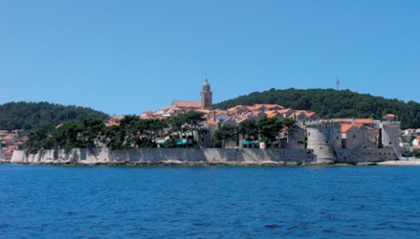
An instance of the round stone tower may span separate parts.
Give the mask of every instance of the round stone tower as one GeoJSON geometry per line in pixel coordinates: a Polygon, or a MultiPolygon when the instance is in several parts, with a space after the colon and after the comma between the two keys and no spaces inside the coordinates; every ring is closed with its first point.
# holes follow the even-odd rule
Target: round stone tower
{"type": "Polygon", "coordinates": [[[381,142],[383,147],[389,147],[393,148],[397,156],[401,156],[401,149],[399,145],[400,126],[400,122],[398,121],[396,116],[392,117],[394,118],[390,118],[384,117],[385,120],[381,122],[381,135],[382,137],[381,142]]]}
{"type": "Polygon", "coordinates": [[[318,162],[323,163],[332,163],[338,160],[336,155],[335,148],[342,148],[341,131],[340,124],[332,121],[315,121],[306,123],[307,131],[307,149],[313,149],[318,162]]]}

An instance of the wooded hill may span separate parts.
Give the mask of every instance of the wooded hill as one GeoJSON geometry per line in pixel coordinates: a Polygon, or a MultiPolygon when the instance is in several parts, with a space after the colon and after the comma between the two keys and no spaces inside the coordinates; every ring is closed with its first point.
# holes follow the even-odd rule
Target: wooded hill
{"type": "Polygon", "coordinates": [[[105,119],[109,117],[107,114],[93,110],[93,109],[75,106],[67,106],[45,102],[32,103],[28,102],[13,102],[0,105],[0,129],[14,130],[17,129],[29,130],[38,129],[47,129],[52,128],[62,123],[74,121],[82,121],[90,118],[101,119],[105,119]]]}
{"type": "Polygon", "coordinates": [[[288,108],[307,110],[315,112],[324,119],[335,118],[369,118],[380,119],[386,114],[391,113],[397,115],[401,123],[401,128],[420,128],[420,104],[413,101],[406,102],[395,99],[388,99],[381,97],[373,96],[369,94],[361,94],[345,90],[338,91],[333,89],[315,89],[301,90],[293,89],[277,90],[273,88],[263,92],[254,92],[248,95],[240,96],[236,98],[224,101],[214,105],[213,108],[217,108],[226,109],[238,105],[269,104],[278,104],[288,108]]]}

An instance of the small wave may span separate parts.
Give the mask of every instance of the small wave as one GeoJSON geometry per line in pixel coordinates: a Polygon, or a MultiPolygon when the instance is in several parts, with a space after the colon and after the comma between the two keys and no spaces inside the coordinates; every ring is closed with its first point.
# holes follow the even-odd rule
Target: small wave
{"type": "Polygon", "coordinates": [[[280,228],[283,226],[276,224],[270,224],[263,226],[266,228],[273,229],[280,228]]]}

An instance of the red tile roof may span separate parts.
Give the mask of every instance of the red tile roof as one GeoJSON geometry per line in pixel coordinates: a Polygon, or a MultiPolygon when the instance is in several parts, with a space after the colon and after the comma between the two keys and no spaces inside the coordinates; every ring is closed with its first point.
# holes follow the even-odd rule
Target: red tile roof
{"type": "Polygon", "coordinates": [[[330,119],[333,121],[339,123],[353,123],[358,124],[356,123],[363,124],[372,124],[374,120],[369,118],[361,119],[345,118],[339,118],[337,119],[330,119]]]}
{"type": "Polygon", "coordinates": [[[201,108],[201,103],[199,102],[182,101],[174,101],[174,105],[177,107],[187,108],[191,107],[192,108],[201,108]]]}
{"type": "Polygon", "coordinates": [[[105,125],[110,127],[113,126],[119,126],[119,123],[113,121],[109,121],[105,123],[105,125]]]}
{"type": "Polygon", "coordinates": [[[387,114],[383,117],[386,118],[394,118],[397,116],[393,114],[387,114]]]}
{"type": "Polygon", "coordinates": [[[280,105],[276,104],[255,104],[255,106],[263,106],[268,109],[275,108],[284,109],[284,107],[280,105]]]}
{"type": "Polygon", "coordinates": [[[201,112],[207,114],[211,112],[210,110],[206,109],[197,109],[194,111],[199,112],[201,112]]]}
{"type": "Polygon", "coordinates": [[[20,148],[16,145],[11,145],[7,148],[10,150],[17,150],[20,148]]]}
{"type": "Polygon", "coordinates": [[[211,120],[207,120],[206,122],[211,125],[212,125],[216,126],[217,124],[215,121],[211,120]]]}
{"type": "Polygon", "coordinates": [[[5,140],[14,140],[14,137],[10,136],[12,135],[8,135],[2,138],[5,140]]]}
{"type": "Polygon", "coordinates": [[[270,111],[265,111],[264,113],[266,114],[268,118],[272,118],[277,116],[278,115],[279,115],[278,111],[274,110],[270,111]]]}
{"type": "Polygon", "coordinates": [[[341,132],[344,133],[348,132],[353,126],[354,125],[348,124],[341,124],[341,132]]]}

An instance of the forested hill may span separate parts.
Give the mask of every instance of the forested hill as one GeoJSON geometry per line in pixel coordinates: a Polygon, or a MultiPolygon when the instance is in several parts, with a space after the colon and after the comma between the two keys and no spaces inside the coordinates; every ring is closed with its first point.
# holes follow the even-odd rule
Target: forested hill
{"type": "Polygon", "coordinates": [[[105,119],[109,117],[107,114],[88,108],[73,106],[66,106],[57,104],[53,104],[45,102],[34,103],[22,102],[13,102],[0,105],[0,129],[5,129],[9,130],[20,129],[28,130],[44,128],[51,128],[62,123],[72,121],[82,121],[88,118],[96,118],[105,119]]]}
{"type": "Polygon", "coordinates": [[[395,99],[386,99],[382,97],[378,97],[367,94],[361,94],[345,90],[338,91],[331,89],[317,89],[299,90],[291,88],[292,89],[280,90],[272,89],[262,92],[254,92],[248,95],[238,97],[234,99],[226,100],[214,105],[213,108],[227,109],[236,105],[251,105],[259,103],[274,104],[278,104],[287,108],[300,109],[314,111],[324,119],[335,118],[370,118],[379,119],[387,113],[396,114],[401,122],[401,128],[420,128],[420,104],[413,101],[406,102],[395,99]]]}

